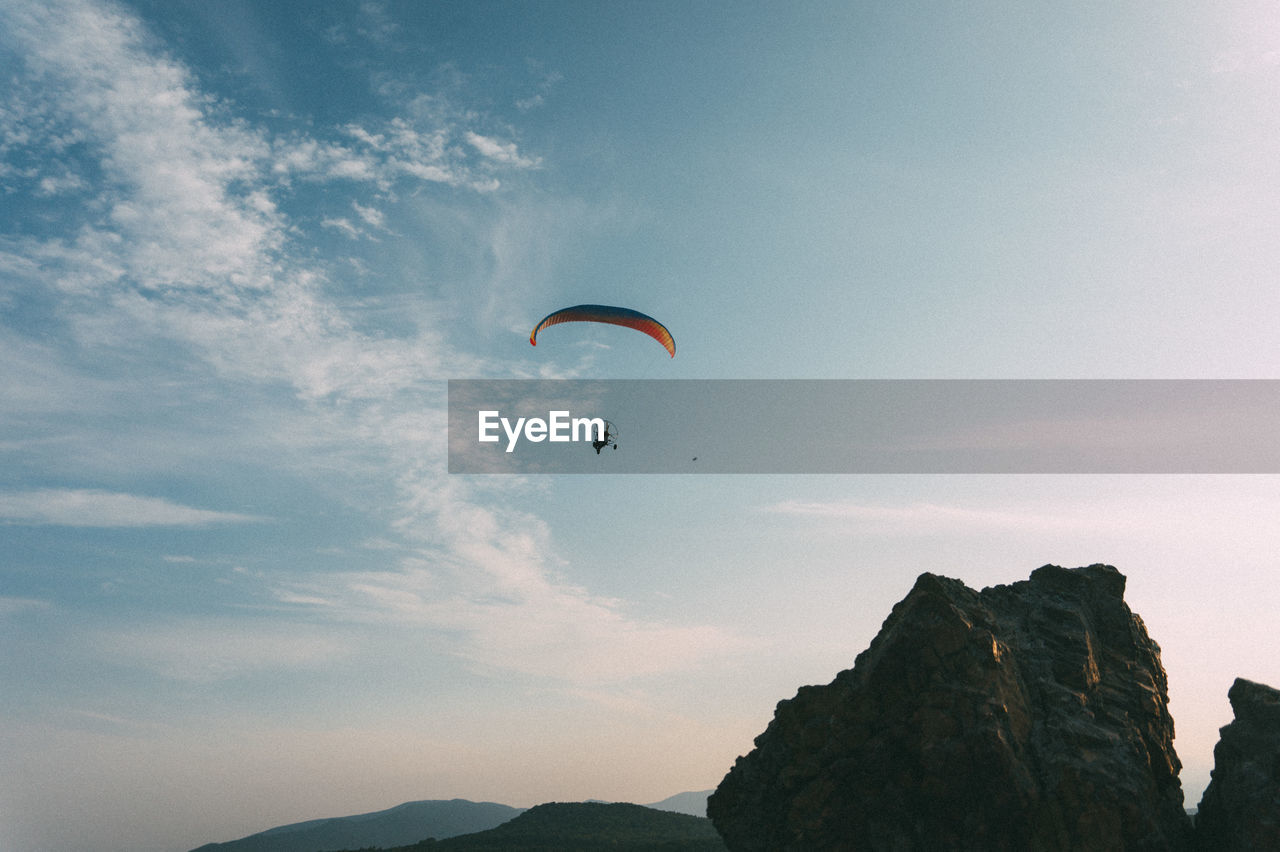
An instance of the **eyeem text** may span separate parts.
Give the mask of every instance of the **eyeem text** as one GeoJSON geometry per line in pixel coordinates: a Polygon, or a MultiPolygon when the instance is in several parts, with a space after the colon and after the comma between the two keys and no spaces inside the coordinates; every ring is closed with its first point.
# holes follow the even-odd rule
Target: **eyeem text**
{"type": "Polygon", "coordinates": [[[568,410],[554,410],[549,412],[547,419],[536,417],[528,418],[518,417],[513,424],[509,418],[501,417],[499,410],[480,410],[478,414],[478,441],[483,442],[500,442],[499,427],[507,435],[506,453],[511,453],[521,436],[531,442],[537,443],[546,440],[553,442],[586,441],[603,440],[606,427],[604,418],[572,418],[568,410]]]}

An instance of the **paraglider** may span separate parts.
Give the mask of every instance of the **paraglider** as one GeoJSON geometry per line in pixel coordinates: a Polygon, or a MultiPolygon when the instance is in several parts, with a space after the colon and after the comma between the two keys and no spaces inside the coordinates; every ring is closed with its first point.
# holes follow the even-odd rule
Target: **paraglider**
{"type": "Polygon", "coordinates": [[[593,322],[613,324],[634,329],[655,338],[674,358],[675,344],[673,337],[665,326],[650,316],[631,309],[611,306],[585,304],[566,308],[551,313],[535,326],[530,336],[531,345],[537,346],[537,336],[540,331],[548,326],[568,322],[593,322]]]}
{"type": "Polygon", "coordinates": [[[603,433],[598,440],[593,441],[592,445],[598,455],[605,446],[612,446],[615,451],[618,447],[617,443],[618,429],[611,421],[605,420],[605,427],[603,433]]]}

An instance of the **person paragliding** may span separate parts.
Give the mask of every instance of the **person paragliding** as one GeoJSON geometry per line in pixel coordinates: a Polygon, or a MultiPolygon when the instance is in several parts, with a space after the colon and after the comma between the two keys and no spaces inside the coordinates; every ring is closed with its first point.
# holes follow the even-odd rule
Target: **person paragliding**
{"type": "MultiPolygon", "coordinates": [[[[669,330],[654,318],[633,309],[605,305],[585,304],[557,310],[543,318],[533,329],[530,335],[530,345],[537,346],[538,333],[549,326],[570,322],[595,322],[622,326],[639,331],[651,337],[664,347],[672,358],[675,354],[675,341],[669,330]]],[[[618,449],[617,439],[618,433],[616,425],[606,419],[604,430],[592,444],[598,456],[605,447],[612,446],[614,450],[618,449]]]]}
{"type": "Polygon", "coordinates": [[[616,451],[617,447],[617,430],[613,423],[606,420],[603,434],[596,440],[591,443],[598,455],[605,446],[612,446],[616,451]]]}

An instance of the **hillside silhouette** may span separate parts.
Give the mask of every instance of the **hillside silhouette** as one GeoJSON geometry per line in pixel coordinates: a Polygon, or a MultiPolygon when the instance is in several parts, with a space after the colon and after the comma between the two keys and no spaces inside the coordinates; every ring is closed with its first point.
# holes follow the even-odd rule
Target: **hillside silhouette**
{"type": "Polygon", "coordinates": [[[498,827],[477,833],[440,840],[429,839],[386,852],[572,852],[725,852],[726,848],[711,822],[703,817],[658,810],[635,804],[586,802],[582,803],[549,803],[536,806],[498,827]]]}
{"type": "Polygon", "coordinates": [[[205,844],[192,852],[320,852],[350,848],[387,847],[417,842],[425,837],[445,838],[482,831],[496,826],[521,813],[521,809],[490,802],[479,803],[461,799],[410,802],[382,811],[343,817],[312,820],[274,828],[230,842],[205,844]]]}

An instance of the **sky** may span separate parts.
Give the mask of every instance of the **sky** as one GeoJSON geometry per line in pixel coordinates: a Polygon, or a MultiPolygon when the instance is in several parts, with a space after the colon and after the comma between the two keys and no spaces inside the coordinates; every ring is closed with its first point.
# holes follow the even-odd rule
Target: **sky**
{"type": "Polygon", "coordinates": [[[1280,378],[1280,99],[1280,10],[1268,2],[1079,3],[347,2],[0,0],[0,749],[0,848],[171,852],[292,822],[455,796],[518,805],[590,798],[644,802],[714,786],[769,722],[776,702],[849,666],[923,570],[960,578],[974,588],[1022,580],[1040,564],[1115,564],[1128,578],[1126,598],[1163,649],[1188,806],[1199,801],[1235,676],[1280,685],[1275,629],[1280,480],[1268,475],[724,475],[477,476],[446,473],[448,379],[1059,379],[1280,378]],[[628,329],[559,326],[530,348],[530,328],[553,309],[581,303],[625,305],[662,319],[680,345],[675,358],[628,329]]]}

